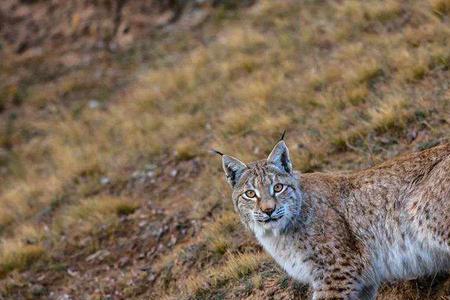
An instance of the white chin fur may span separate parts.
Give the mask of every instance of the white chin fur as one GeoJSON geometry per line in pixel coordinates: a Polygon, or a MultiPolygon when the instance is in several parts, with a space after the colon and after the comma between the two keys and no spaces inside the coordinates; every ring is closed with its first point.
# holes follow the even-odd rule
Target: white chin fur
{"type": "Polygon", "coordinates": [[[286,216],[284,216],[279,219],[278,220],[265,223],[256,221],[253,222],[250,227],[252,229],[256,236],[261,236],[269,234],[279,235],[280,231],[286,226],[286,216]]]}

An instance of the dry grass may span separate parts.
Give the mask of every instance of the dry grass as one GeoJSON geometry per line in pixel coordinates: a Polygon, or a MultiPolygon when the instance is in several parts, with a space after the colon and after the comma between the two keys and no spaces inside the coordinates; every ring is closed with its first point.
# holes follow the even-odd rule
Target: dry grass
{"type": "Polygon", "coordinates": [[[233,242],[231,237],[231,233],[235,231],[239,224],[239,219],[235,212],[227,211],[222,214],[219,218],[210,224],[209,223],[205,229],[204,234],[208,246],[211,251],[221,254],[223,254],[231,247],[233,242]]]}
{"type": "MultiPolygon", "coordinates": [[[[239,247],[254,250],[254,245],[241,244],[242,229],[232,208],[218,158],[208,156],[211,147],[247,160],[264,158],[284,129],[288,130],[288,140],[296,168],[303,171],[338,170],[364,167],[406,151],[413,151],[448,139],[450,99],[448,88],[450,27],[448,23],[448,0],[414,1],[404,4],[397,1],[342,1],[338,2],[292,1],[263,1],[248,9],[229,14],[225,11],[212,15],[201,31],[202,38],[186,32],[155,42],[148,52],[152,58],[150,65],[140,64],[137,78],[121,94],[107,94],[113,83],[109,81],[98,83],[92,70],[78,71],[47,82],[23,87],[16,84],[1,87],[0,105],[9,109],[16,98],[23,102],[18,114],[0,119],[0,172],[0,228],[3,241],[0,259],[1,274],[26,269],[46,251],[52,254],[53,248],[42,241],[52,240],[57,246],[62,234],[87,235],[96,240],[96,229],[103,224],[115,224],[121,215],[130,214],[149,200],[173,212],[181,209],[188,218],[201,222],[212,219],[200,235],[157,259],[156,266],[181,254],[188,245],[206,244],[205,250],[199,252],[199,263],[186,271],[180,265],[172,278],[173,286],[185,282],[187,294],[211,293],[230,282],[230,292],[238,288],[233,285],[243,277],[251,277],[251,286],[258,290],[262,279],[254,272],[263,258],[258,252],[240,252],[239,247]],[[132,173],[148,163],[166,164],[169,160],[177,168],[186,163],[198,164],[198,172],[190,178],[161,176],[151,190],[137,196],[141,203],[122,196],[109,196],[109,187],[100,184],[100,179],[107,176],[114,184],[128,181],[132,173]],[[44,234],[37,226],[38,242],[30,244],[22,242],[27,234],[19,228],[33,228],[37,224],[48,224],[51,232],[44,234]],[[90,108],[86,101],[97,88],[104,107],[90,108]],[[49,209],[48,219],[38,217],[49,209]]],[[[150,296],[170,294],[162,279],[156,279],[155,288],[147,292],[150,296]]],[[[9,61],[8,74],[14,69],[9,61]]]]}
{"type": "Polygon", "coordinates": [[[410,116],[408,108],[408,101],[400,95],[393,95],[382,101],[380,104],[373,108],[368,112],[369,120],[368,127],[372,130],[384,132],[391,129],[396,128],[402,129],[406,124],[410,116]]]}
{"type": "Polygon", "coordinates": [[[266,255],[259,253],[241,253],[237,254],[229,255],[223,265],[217,267],[207,271],[205,274],[195,275],[186,279],[185,286],[181,290],[185,296],[192,296],[202,298],[208,293],[213,294],[215,289],[225,284],[230,280],[237,280],[250,274],[261,265],[261,263],[269,259],[266,255]]]}
{"type": "Polygon", "coordinates": [[[64,212],[61,213],[61,217],[55,220],[55,223],[53,229],[59,235],[70,233],[80,235],[89,234],[98,229],[100,225],[106,226],[112,224],[117,221],[119,216],[121,215],[133,213],[137,206],[131,199],[118,198],[109,196],[101,196],[99,197],[83,199],[77,204],[71,205],[66,208],[64,212]],[[72,228],[77,228],[77,232],[72,232],[72,228]]]}
{"type": "Polygon", "coordinates": [[[16,229],[16,237],[7,239],[4,239],[0,245],[0,277],[3,277],[10,272],[14,270],[26,270],[34,262],[44,256],[45,250],[41,243],[43,238],[43,234],[41,230],[30,226],[25,225],[16,229]]]}
{"type": "Polygon", "coordinates": [[[450,1],[446,0],[431,0],[429,1],[433,10],[433,11],[442,16],[447,15],[450,13],[450,1]]]}

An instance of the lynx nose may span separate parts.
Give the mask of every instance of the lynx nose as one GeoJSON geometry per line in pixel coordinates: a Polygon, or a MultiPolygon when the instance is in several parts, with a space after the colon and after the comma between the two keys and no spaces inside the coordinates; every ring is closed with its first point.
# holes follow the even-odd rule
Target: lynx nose
{"type": "Polygon", "coordinates": [[[273,212],[274,212],[276,208],[276,204],[274,200],[271,199],[271,200],[261,202],[260,205],[260,207],[261,211],[265,213],[269,216],[271,216],[273,212]]]}

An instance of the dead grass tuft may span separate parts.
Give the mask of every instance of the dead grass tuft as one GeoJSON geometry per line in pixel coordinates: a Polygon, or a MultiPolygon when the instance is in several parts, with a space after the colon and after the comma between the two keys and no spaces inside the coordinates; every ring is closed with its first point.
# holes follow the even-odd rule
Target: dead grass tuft
{"type": "Polygon", "coordinates": [[[450,13],[450,1],[448,0],[429,0],[430,3],[433,11],[434,12],[440,15],[445,15],[450,13]]]}
{"type": "Polygon", "coordinates": [[[225,280],[234,279],[238,279],[249,274],[258,267],[261,262],[261,259],[266,255],[259,253],[247,253],[243,254],[239,254],[230,256],[227,261],[218,272],[213,275],[218,281],[225,280]]]}
{"type": "Polygon", "coordinates": [[[237,229],[240,224],[239,218],[235,212],[231,211],[225,211],[221,216],[211,223],[206,225],[204,231],[204,235],[209,249],[216,253],[223,254],[229,249],[232,244],[231,234],[237,229]]]}
{"type": "Polygon", "coordinates": [[[369,94],[369,90],[365,84],[361,84],[353,87],[351,87],[345,90],[346,93],[346,97],[348,102],[353,105],[358,105],[366,101],[366,97],[367,98],[369,94]]]}
{"type": "Polygon", "coordinates": [[[42,246],[36,245],[8,245],[2,250],[6,254],[0,254],[0,276],[2,277],[14,270],[22,271],[28,268],[33,263],[39,259],[43,256],[45,251],[42,246]],[[14,247],[14,251],[12,248],[9,247],[14,247]]]}
{"type": "Polygon", "coordinates": [[[373,108],[368,112],[370,120],[369,119],[368,127],[373,130],[377,131],[382,132],[395,128],[404,128],[410,116],[408,108],[408,102],[403,96],[397,95],[392,95],[382,101],[378,106],[373,108]]]}
{"type": "Polygon", "coordinates": [[[402,12],[402,8],[400,3],[397,1],[388,0],[390,1],[384,1],[383,3],[379,2],[373,2],[365,4],[365,10],[367,17],[371,20],[375,20],[381,22],[385,22],[390,20],[398,16],[402,12]]]}
{"type": "Polygon", "coordinates": [[[268,259],[266,255],[259,253],[240,253],[238,254],[230,254],[224,264],[210,270],[205,274],[190,276],[185,282],[185,289],[182,290],[187,295],[196,295],[200,297],[208,293],[214,293],[214,290],[220,286],[224,285],[228,280],[235,280],[248,275],[257,268],[260,264],[268,259]]]}
{"type": "Polygon", "coordinates": [[[382,75],[383,71],[381,64],[372,58],[368,58],[361,63],[354,66],[345,70],[344,79],[346,82],[359,84],[369,82],[382,75]]]}
{"type": "Polygon", "coordinates": [[[41,243],[43,236],[42,232],[35,227],[25,225],[16,229],[16,237],[5,239],[0,243],[0,277],[2,277],[14,270],[22,271],[29,268],[32,263],[44,256],[45,251],[41,243]]]}
{"type": "Polygon", "coordinates": [[[175,155],[177,159],[182,160],[188,160],[193,158],[199,155],[198,142],[191,138],[186,138],[178,141],[174,147],[175,149],[175,155]]]}

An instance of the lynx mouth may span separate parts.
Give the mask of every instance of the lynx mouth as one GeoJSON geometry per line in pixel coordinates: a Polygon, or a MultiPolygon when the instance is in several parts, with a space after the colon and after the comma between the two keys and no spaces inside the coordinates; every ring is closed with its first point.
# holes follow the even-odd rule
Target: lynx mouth
{"type": "Polygon", "coordinates": [[[260,221],[260,222],[265,223],[273,222],[277,221],[283,217],[283,215],[275,217],[269,217],[268,219],[260,221]]]}

